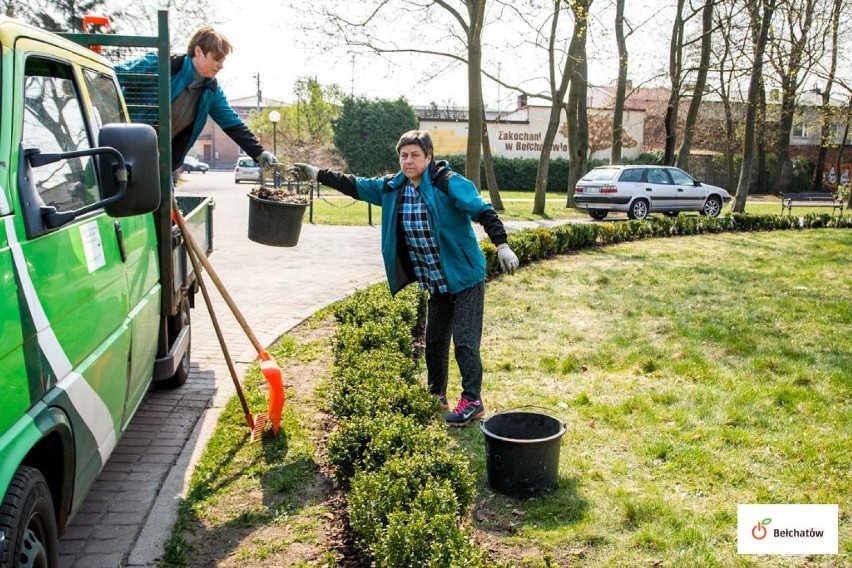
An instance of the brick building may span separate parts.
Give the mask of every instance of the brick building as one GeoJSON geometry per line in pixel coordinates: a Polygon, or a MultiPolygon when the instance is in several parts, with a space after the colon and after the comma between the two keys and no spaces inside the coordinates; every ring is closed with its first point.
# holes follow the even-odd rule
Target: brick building
{"type": "MultiPolygon", "coordinates": [[[[238,158],[243,152],[209,117],[201,134],[189,154],[208,164],[213,169],[232,169],[236,163],[238,158]]],[[[259,108],[263,110],[267,107],[279,107],[286,104],[282,101],[262,98],[259,103],[257,97],[246,97],[232,100],[228,102],[245,123],[249,124],[250,115],[259,108]]],[[[271,150],[273,145],[271,140],[264,141],[258,134],[261,143],[271,150]]]]}

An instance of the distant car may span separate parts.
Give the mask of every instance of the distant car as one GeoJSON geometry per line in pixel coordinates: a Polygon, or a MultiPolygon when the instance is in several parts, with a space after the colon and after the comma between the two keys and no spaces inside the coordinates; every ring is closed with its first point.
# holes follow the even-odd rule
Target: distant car
{"type": "Polygon", "coordinates": [[[182,168],[184,172],[190,172],[199,171],[205,174],[208,170],[209,166],[207,163],[199,161],[199,160],[191,156],[186,156],[184,159],[182,168]]]}
{"type": "Polygon", "coordinates": [[[646,165],[623,165],[619,166],[604,166],[593,169],[579,180],[574,191],[574,200],[576,208],[587,211],[593,219],[603,220],[610,211],[626,212],[630,219],[645,219],[651,212],[659,212],[672,217],[682,212],[696,211],[703,215],[717,217],[725,206],[731,200],[731,196],[725,189],[700,182],[682,170],[674,167],[646,165]]]}
{"type": "Polygon", "coordinates": [[[235,183],[239,183],[245,181],[256,183],[260,181],[261,177],[261,167],[251,158],[245,157],[243,158],[239,158],[234,170],[234,175],[235,183]]]}

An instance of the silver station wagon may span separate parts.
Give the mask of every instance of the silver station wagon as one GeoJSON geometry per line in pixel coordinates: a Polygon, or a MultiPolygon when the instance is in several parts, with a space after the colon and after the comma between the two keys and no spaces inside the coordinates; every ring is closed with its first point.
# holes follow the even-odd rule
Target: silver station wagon
{"type": "Polygon", "coordinates": [[[577,182],[574,193],[575,207],[587,211],[592,218],[599,220],[606,218],[610,211],[624,212],[632,219],[645,219],[649,213],[658,212],[674,217],[681,212],[698,212],[702,215],[717,217],[732,197],[725,189],[700,182],[682,170],[674,167],[642,165],[624,165],[620,166],[604,166],[593,169],[577,182]]]}

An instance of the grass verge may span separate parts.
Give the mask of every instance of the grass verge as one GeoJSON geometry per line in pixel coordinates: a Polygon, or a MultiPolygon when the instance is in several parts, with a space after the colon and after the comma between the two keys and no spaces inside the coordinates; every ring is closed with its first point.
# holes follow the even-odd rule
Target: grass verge
{"type": "MultiPolygon", "coordinates": [[[[484,392],[492,411],[530,404],[543,406],[570,424],[562,446],[559,489],[550,495],[524,502],[493,495],[483,483],[474,521],[481,538],[511,559],[525,558],[525,550],[551,554],[560,565],[617,566],[774,566],[801,565],[806,559],[741,557],[736,554],[736,504],[741,503],[840,503],[842,558],[816,557],[807,559],[808,565],[841,566],[852,554],[852,524],[849,517],[850,457],[848,445],[852,430],[852,273],[847,268],[852,232],[840,230],[709,235],[628,243],[530,265],[513,278],[500,278],[489,284],[483,345],[485,372],[484,392]]],[[[480,432],[470,428],[457,433],[480,480],[485,479],[485,459],[480,432]]]]}

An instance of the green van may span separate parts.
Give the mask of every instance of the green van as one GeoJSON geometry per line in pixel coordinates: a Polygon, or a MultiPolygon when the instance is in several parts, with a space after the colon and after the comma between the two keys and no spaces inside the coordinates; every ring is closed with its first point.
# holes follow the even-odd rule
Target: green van
{"type": "MultiPolygon", "coordinates": [[[[167,148],[150,125],[129,123],[127,109],[116,74],[106,58],[71,41],[5,17],[0,17],[0,310],[0,566],[57,566],[58,538],[81,503],[155,379],[178,387],[189,373],[189,311],[195,290],[194,278],[187,272],[185,251],[169,220],[172,196],[167,148]]],[[[210,251],[209,203],[193,203],[187,219],[210,251]]]]}

